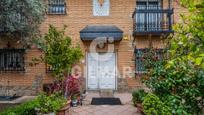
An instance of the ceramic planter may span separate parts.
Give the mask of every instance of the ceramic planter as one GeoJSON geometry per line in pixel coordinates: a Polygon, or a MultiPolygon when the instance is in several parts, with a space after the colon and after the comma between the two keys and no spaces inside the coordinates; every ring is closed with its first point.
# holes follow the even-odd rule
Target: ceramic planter
{"type": "Polygon", "coordinates": [[[72,105],[73,107],[77,107],[78,101],[79,100],[75,99],[73,100],[72,101],[72,105]]]}

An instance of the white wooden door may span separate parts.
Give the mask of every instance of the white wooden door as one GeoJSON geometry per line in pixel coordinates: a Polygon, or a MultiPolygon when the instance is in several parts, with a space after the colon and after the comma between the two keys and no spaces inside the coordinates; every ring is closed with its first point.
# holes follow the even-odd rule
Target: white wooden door
{"type": "Polygon", "coordinates": [[[115,53],[110,53],[107,55],[108,54],[106,53],[89,53],[88,56],[88,89],[116,89],[116,58],[115,53]],[[109,57],[104,60],[104,55],[106,55],[108,56],[109,57]]]}

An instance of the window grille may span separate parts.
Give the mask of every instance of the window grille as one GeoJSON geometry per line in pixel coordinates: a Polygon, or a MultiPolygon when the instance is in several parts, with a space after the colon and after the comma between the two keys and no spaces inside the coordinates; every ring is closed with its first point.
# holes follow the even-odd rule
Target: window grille
{"type": "Polygon", "coordinates": [[[0,71],[24,71],[25,63],[24,64],[24,59],[25,49],[0,49],[0,71]]]}
{"type": "Polygon", "coordinates": [[[48,14],[66,14],[66,4],[65,0],[48,0],[48,14]]]}
{"type": "MultiPolygon", "coordinates": [[[[135,58],[136,62],[135,60],[136,69],[136,73],[145,73],[146,72],[145,65],[145,61],[147,54],[149,51],[149,49],[136,49],[135,52],[136,60],[135,58]]],[[[157,60],[161,60],[165,58],[164,55],[165,57],[164,53],[167,51],[164,49],[155,49],[155,57],[157,60]]]]}

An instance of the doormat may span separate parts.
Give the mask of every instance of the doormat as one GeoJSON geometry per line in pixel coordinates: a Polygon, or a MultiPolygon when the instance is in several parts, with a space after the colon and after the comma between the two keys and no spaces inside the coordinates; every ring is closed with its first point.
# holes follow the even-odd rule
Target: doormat
{"type": "Polygon", "coordinates": [[[91,105],[121,105],[122,104],[119,98],[92,98],[91,105]]]}

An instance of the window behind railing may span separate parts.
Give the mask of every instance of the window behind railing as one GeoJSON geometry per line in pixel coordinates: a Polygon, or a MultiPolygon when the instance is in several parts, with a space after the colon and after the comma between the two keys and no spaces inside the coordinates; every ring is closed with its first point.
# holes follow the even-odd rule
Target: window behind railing
{"type": "Polygon", "coordinates": [[[25,68],[23,67],[25,67],[24,60],[25,49],[0,49],[0,71],[24,71],[25,68]]]}
{"type": "MultiPolygon", "coordinates": [[[[162,13],[152,13],[148,12],[150,13],[136,13],[136,24],[137,22],[136,29],[138,31],[153,31],[161,29],[162,21],[162,13]]],[[[161,5],[161,4],[160,0],[151,0],[147,1],[137,1],[136,11],[137,10],[150,10],[148,11],[154,10],[158,10],[162,8],[161,5]]]]}
{"type": "Polygon", "coordinates": [[[66,14],[66,4],[65,0],[48,0],[48,14],[66,14]]]}

